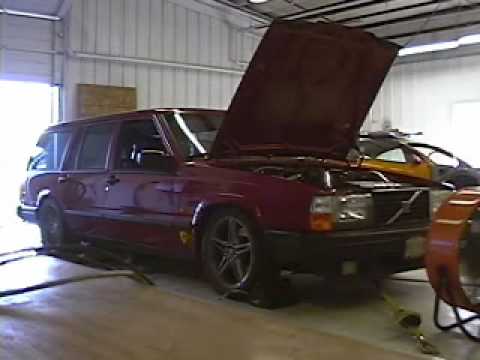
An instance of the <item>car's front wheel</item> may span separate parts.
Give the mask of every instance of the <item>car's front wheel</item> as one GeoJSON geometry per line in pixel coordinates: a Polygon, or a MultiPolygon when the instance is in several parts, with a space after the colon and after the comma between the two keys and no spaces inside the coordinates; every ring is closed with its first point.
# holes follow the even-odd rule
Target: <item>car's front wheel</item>
{"type": "Polygon", "coordinates": [[[260,233],[253,222],[241,212],[234,209],[226,209],[214,213],[209,219],[204,232],[202,242],[202,261],[205,273],[215,289],[222,294],[227,294],[233,291],[249,291],[254,284],[262,270],[260,240],[260,233]]]}
{"type": "Polygon", "coordinates": [[[55,201],[51,199],[45,199],[42,203],[39,209],[38,218],[41,234],[41,238],[43,246],[58,246],[63,245],[68,242],[67,233],[62,211],[55,201]]]}

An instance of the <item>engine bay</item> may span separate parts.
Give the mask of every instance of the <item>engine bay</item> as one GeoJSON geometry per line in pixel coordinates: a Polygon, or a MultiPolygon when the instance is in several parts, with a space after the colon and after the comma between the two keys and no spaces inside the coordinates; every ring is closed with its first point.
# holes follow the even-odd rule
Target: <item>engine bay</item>
{"type": "Polygon", "coordinates": [[[376,189],[382,189],[397,188],[410,185],[410,184],[401,183],[396,179],[374,170],[345,169],[310,167],[301,168],[295,167],[275,166],[267,165],[250,168],[250,170],[258,174],[272,176],[294,181],[298,181],[319,187],[324,190],[341,189],[346,191],[350,190],[352,191],[361,189],[366,191],[376,189]]]}

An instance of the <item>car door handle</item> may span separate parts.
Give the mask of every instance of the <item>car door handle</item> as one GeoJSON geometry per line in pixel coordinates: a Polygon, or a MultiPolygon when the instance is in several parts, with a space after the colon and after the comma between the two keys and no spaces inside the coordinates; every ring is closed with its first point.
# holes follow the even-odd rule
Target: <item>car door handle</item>
{"type": "Polygon", "coordinates": [[[114,185],[120,181],[121,180],[114,175],[112,175],[108,177],[106,181],[106,184],[111,186],[114,185]]]}
{"type": "Polygon", "coordinates": [[[69,176],[67,175],[62,175],[58,177],[57,180],[58,183],[64,183],[69,180],[69,176]]]}

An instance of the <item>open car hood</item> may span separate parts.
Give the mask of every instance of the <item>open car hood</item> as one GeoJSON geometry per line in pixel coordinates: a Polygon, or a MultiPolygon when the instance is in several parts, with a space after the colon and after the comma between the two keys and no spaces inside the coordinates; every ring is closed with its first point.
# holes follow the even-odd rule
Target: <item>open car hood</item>
{"type": "Polygon", "coordinates": [[[261,41],[235,94],[211,150],[210,155],[215,158],[242,155],[310,155],[343,160],[355,144],[359,130],[399,49],[397,45],[377,38],[364,31],[333,24],[286,21],[272,24],[261,41]]]}

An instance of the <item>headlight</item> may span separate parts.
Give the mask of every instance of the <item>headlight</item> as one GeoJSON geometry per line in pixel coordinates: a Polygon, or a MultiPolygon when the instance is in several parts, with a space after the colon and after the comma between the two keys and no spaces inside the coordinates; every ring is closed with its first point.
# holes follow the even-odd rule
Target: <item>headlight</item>
{"type": "Polygon", "coordinates": [[[431,190],[430,193],[430,214],[433,216],[436,212],[440,206],[449,196],[453,194],[453,192],[449,190],[431,190]]]}
{"type": "Polygon", "coordinates": [[[310,211],[311,215],[310,223],[312,230],[319,231],[327,231],[331,230],[335,227],[341,229],[353,228],[370,224],[373,218],[373,202],[371,194],[354,194],[356,195],[332,196],[319,196],[314,198],[312,202],[310,211]]]}

